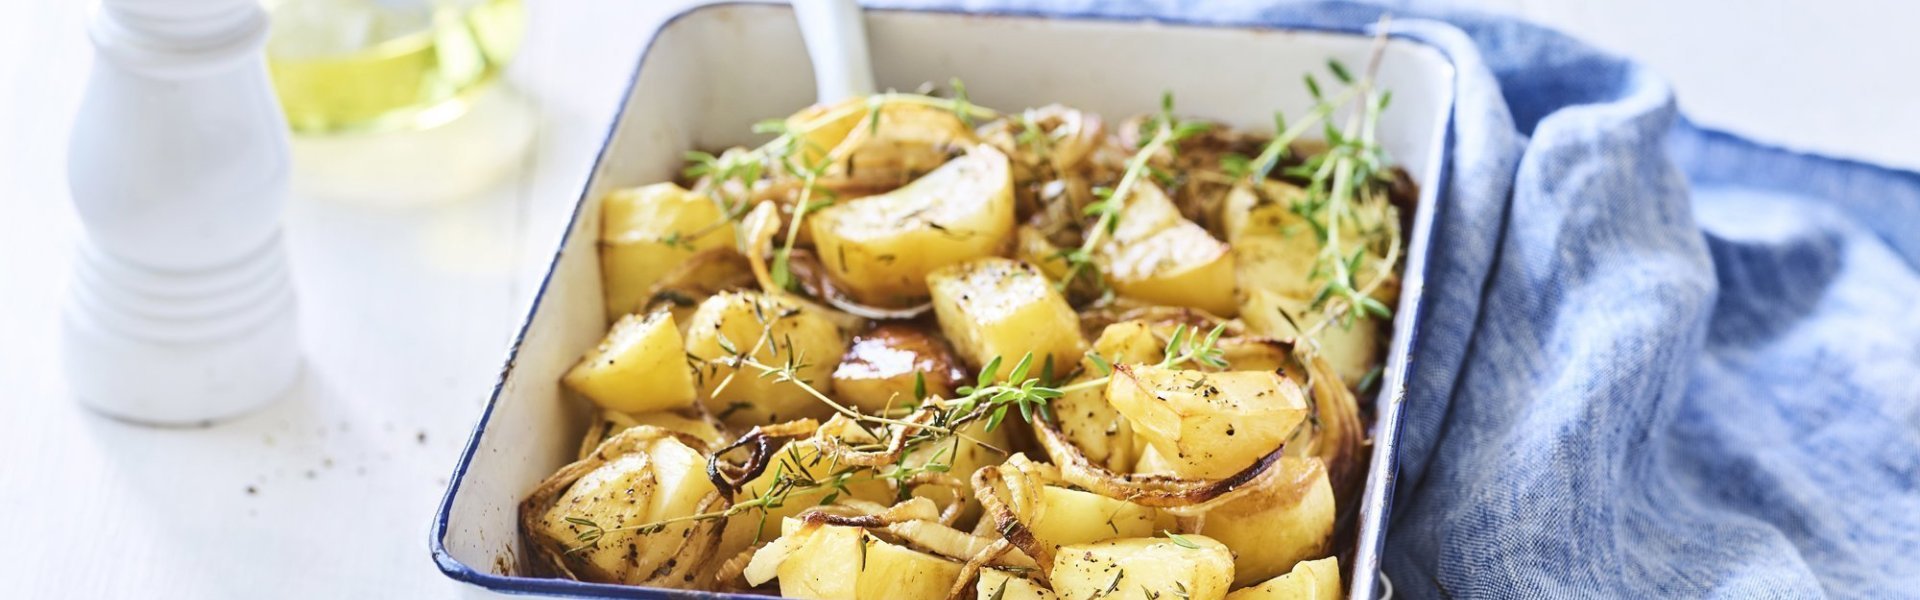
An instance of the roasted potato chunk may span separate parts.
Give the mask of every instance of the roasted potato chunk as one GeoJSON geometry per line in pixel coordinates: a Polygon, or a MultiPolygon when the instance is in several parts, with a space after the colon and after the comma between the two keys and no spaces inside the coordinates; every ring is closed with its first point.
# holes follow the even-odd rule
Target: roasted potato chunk
{"type": "Polygon", "coordinates": [[[641,414],[625,415],[633,423],[627,426],[648,425],[680,433],[691,435],[713,446],[719,446],[724,436],[714,425],[706,419],[688,415],[673,411],[657,411],[641,414]]]}
{"type": "Polygon", "coordinates": [[[1319,459],[1287,457],[1272,468],[1281,469],[1281,481],[1277,484],[1209,511],[1201,532],[1223,543],[1234,551],[1235,585],[1248,585],[1288,572],[1299,561],[1325,555],[1330,551],[1336,516],[1335,498],[1325,469],[1319,459]]]}
{"type": "Polygon", "coordinates": [[[1339,600],[1344,594],[1337,557],[1327,557],[1322,559],[1299,562],[1287,573],[1253,586],[1232,592],[1227,596],[1228,600],[1339,600]]]}
{"type": "Polygon", "coordinates": [[[1231,553],[1225,545],[1203,535],[1183,535],[1179,541],[1167,538],[1124,538],[1089,544],[1062,546],[1056,554],[1051,577],[1055,592],[1062,598],[1103,598],[1149,600],[1157,598],[1189,598],[1193,600],[1218,600],[1225,597],[1234,578],[1234,565],[1231,553]]]}
{"type": "MultiPolygon", "coordinates": [[[[1357,384],[1379,359],[1381,322],[1371,318],[1355,319],[1351,326],[1335,323],[1319,326],[1328,316],[1310,305],[1326,281],[1313,275],[1322,243],[1306,219],[1293,211],[1289,204],[1305,191],[1282,182],[1267,182],[1260,194],[1244,183],[1229,192],[1223,221],[1233,250],[1242,299],[1240,309],[1243,320],[1261,335],[1290,340],[1301,334],[1294,326],[1319,331],[1313,336],[1317,352],[1326,357],[1349,387],[1357,384]]],[[[1396,288],[1387,286],[1372,294],[1374,298],[1391,304],[1396,288]]],[[[1365,254],[1361,259],[1367,272],[1376,270],[1381,258],[1365,254]]],[[[1344,245],[1341,256],[1348,256],[1360,249],[1357,243],[1344,245]]],[[[1365,239],[1352,231],[1345,240],[1365,239]]]]}
{"type": "Polygon", "coordinates": [[[914,397],[917,381],[927,394],[948,397],[966,376],[958,357],[947,343],[925,327],[910,323],[884,322],[855,335],[832,375],[835,389],[839,399],[870,414],[878,414],[885,409],[915,406],[922,398],[914,397]]]}
{"type": "Polygon", "coordinates": [[[600,251],[603,288],[608,318],[612,320],[641,309],[648,301],[650,288],[674,267],[700,251],[734,244],[734,226],[717,204],[708,197],[688,191],[668,182],[615,191],[601,201],[602,230],[600,251]]]}
{"type": "Polygon", "coordinates": [[[1314,333],[1312,341],[1299,343],[1312,343],[1316,354],[1328,361],[1343,383],[1351,388],[1357,386],[1378,362],[1381,351],[1380,337],[1384,322],[1374,319],[1355,319],[1350,325],[1337,322],[1322,324],[1329,317],[1320,311],[1312,310],[1306,301],[1297,300],[1264,290],[1250,290],[1240,315],[1248,327],[1261,334],[1278,339],[1297,339],[1302,337],[1295,323],[1314,333]]]}
{"type": "MultiPolygon", "coordinates": [[[[1123,473],[1131,471],[1137,456],[1135,435],[1129,422],[1106,398],[1106,389],[1093,388],[1069,392],[1052,402],[1053,412],[1059,416],[1057,423],[1062,432],[1091,461],[1113,471],[1123,473]]],[[[1161,361],[1164,346],[1147,324],[1136,321],[1125,321],[1107,326],[1093,345],[1093,350],[1110,364],[1151,364],[1161,361]]],[[[1075,383],[1103,376],[1100,367],[1090,358],[1083,358],[1075,383]]]]}
{"type": "Polygon", "coordinates": [[[723,291],[748,291],[756,289],[757,283],[752,272],[750,261],[735,248],[727,247],[705,250],[676,265],[652,286],[643,311],[666,310],[673,314],[676,323],[684,335],[695,311],[703,300],[723,291]]]}
{"type": "Polygon", "coordinates": [[[835,282],[857,300],[874,306],[902,307],[922,303],[927,296],[927,274],[937,268],[998,253],[1008,245],[1014,232],[1014,209],[1011,183],[1006,156],[988,146],[978,146],[972,151],[893,191],[842,202],[822,209],[806,220],[820,259],[835,282]]]}
{"type": "Polygon", "coordinates": [[[1096,249],[1096,259],[1111,286],[1122,295],[1153,303],[1197,308],[1224,317],[1232,317],[1239,308],[1235,302],[1235,259],[1227,245],[1215,239],[1200,226],[1184,218],[1163,192],[1149,181],[1135,185],[1116,221],[1112,235],[1096,249]]]}
{"type": "Polygon", "coordinates": [[[1311,276],[1321,245],[1313,229],[1306,219],[1293,211],[1290,205],[1304,194],[1304,190],[1282,182],[1268,182],[1261,193],[1246,184],[1237,185],[1229,193],[1224,207],[1223,230],[1234,255],[1239,284],[1243,291],[1264,290],[1304,301],[1316,295],[1320,283],[1311,276]]]}
{"type": "Polygon", "coordinates": [[[1213,372],[1120,364],[1107,388],[1107,400],[1128,419],[1137,437],[1158,450],[1181,477],[1222,479],[1246,468],[1290,438],[1308,414],[1305,396],[1299,386],[1270,371],[1213,372]]]}
{"type": "Polygon", "coordinates": [[[1051,283],[1032,265],[1001,258],[984,258],[943,268],[928,276],[935,311],[942,330],[968,364],[978,369],[997,357],[1009,368],[1027,353],[1033,354],[1034,374],[1050,359],[1058,371],[1080,360],[1086,346],[1079,331],[1077,315],[1051,283]]]}
{"type": "Polygon", "coordinates": [[[1055,281],[1065,278],[1068,273],[1069,265],[1059,254],[1061,249],[1049,240],[1036,228],[1026,225],[1021,225],[1015,229],[1014,258],[1038,267],[1047,278],[1055,281]]]}
{"type": "Polygon", "coordinates": [[[586,580],[634,584],[645,579],[680,548],[678,541],[695,523],[687,522],[669,524],[657,532],[621,529],[694,514],[701,501],[716,490],[705,474],[706,460],[702,454],[670,436],[648,441],[637,451],[621,455],[575,480],[534,525],[537,534],[573,547],[589,528],[575,521],[587,520],[607,532],[588,546],[562,556],[566,568],[586,580]]]}
{"type": "Polygon", "coordinates": [[[1057,600],[1054,592],[1024,577],[1013,575],[1006,572],[993,569],[982,569],[975,587],[976,598],[980,600],[1057,600]]]}
{"type": "Polygon", "coordinates": [[[780,539],[757,552],[747,570],[748,582],[758,585],[767,581],[769,563],[773,563],[772,574],[778,578],[781,592],[784,597],[838,600],[943,599],[960,574],[961,567],[959,563],[880,540],[859,528],[809,524],[790,518],[782,521],[780,539]]]}
{"type": "Polygon", "coordinates": [[[865,98],[851,98],[836,104],[810,107],[788,118],[788,127],[806,132],[800,136],[800,154],[809,165],[829,160],[823,184],[837,188],[857,190],[891,189],[935,169],[950,158],[956,149],[976,145],[978,141],[971,128],[950,110],[907,103],[886,103],[875,118],[865,98]],[[806,127],[811,121],[830,117],[834,119],[816,128],[806,127]]]}
{"type": "Polygon", "coordinates": [[[616,322],[602,342],[563,376],[563,383],[605,409],[634,413],[682,408],[693,405],[695,395],[692,372],[685,360],[682,337],[670,313],[660,311],[644,315],[626,315],[616,322]]]}
{"type": "Polygon", "coordinates": [[[762,376],[764,371],[748,364],[737,368],[714,359],[741,355],[768,366],[783,368],[791,361],[800,379],[826,395],[832,393],[831,375],[847,346],[841,332],[829,321],[790,302],[755,293],[725,292],[709,298],[696,310],[685,339],[685,354],[703,363],[695,371],[700,392],[707,409],[730,425],[745,427],[804,417],[826,416],[831,409],[793,382],[762,376]]]}
{"type": "Polygon", "coordinates": [[[1157,531],[1172,524],[1172,518],[1165,518],[1153,508],[1088,492],[1053,486],[1047,486],[1042,489],[1041,499],[1043,507],[1038,516],[1029,526],[1035,538],[1057,545],[1083,544],[1127,537],[1150,537],[1157,531]]]}

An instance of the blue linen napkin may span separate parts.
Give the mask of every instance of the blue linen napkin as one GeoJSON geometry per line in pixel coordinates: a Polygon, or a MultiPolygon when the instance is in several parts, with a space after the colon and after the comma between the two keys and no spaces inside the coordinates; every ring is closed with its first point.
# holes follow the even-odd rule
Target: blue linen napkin
{"type": "MultiPolygon", "coordinates": [[[[1920,597],[1920,174],[1788,152],[1692,126],[1678,115],[1670,86],[1646,68],[1545,29],[1503,18],[1395,10],[1394,32],[1442,47],[1458,67],[1451,178],[1442,196],[1403,432],[1400,472],[1385,568],[1402,597],[1920,597]]],[[[1364,31],[1384,9],[1365,5],[1187,2],[889,0],[877,5],[1064,15],[1090,15],[1364,31]]]]}

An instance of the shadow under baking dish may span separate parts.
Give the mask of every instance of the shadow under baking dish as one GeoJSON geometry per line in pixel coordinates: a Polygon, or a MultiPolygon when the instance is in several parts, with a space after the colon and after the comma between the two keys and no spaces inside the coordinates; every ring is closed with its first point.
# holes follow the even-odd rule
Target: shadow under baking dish
{"type": "MultiPolygon", "coordinates": [[[[517,525],[518,503],[538,482],[571,460],[590,417],[589,406],[565,397],[557,380],[606,331],[597,250],[600,197],[614,189],[675,178],[685,151],[754,144],[751,123],[810,105],[814,96],[811,72],[791,9],[784,5],[718,4],[691,9],[662,24],[638,62],[629,88],[545,280],[453,476],[431,529],[432,556],[446,576],[478,586],[475,592],[611,598],[751,598],[757,596],[644,588],[519,576],[526,553],[517,525]]],[[[877,79],[882,88],[912,89],[927,81],[964,80],[975,103],[1009,109],[1060,103],[1114,118],[1155,110],[1163,91],[1175,93],[1181,113],[1257,131],[1268,129],[1273,109],[1303,110],[1313,103],[1298,81],[1301,74],[1322,69],[1329,58],[1363,65],[1372,42],[1359,31],[1250,28],[1077,18],[870,9],[867,14],[877,79]]],[[[1396,98],[1380,123],[1380,143],[1422,186],[1411,229],[1401,297],[1377,403],[1371,466],[1360,509],[1349,589],[1356,600],[1375,597],[1380,550],[1392,492],[1396,440],[1414,326],[1418,321],[1434,212],[1447,172],[1446,148],[1453,100],[1454,66],[1442,53],[1415,40],[1391,39],[1377,78],[1396,98]]]]}

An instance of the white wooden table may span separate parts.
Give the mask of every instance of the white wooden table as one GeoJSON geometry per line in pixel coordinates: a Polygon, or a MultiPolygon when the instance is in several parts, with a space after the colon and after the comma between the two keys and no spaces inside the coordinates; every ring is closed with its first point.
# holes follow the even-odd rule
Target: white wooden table
{"type": "MultiPolygon", "coordinates": [[[[506,181],[466,200],[437,206],[396,207],[295,197],[286,218],[303,320],[308,371],[292,396],[264,411],[207,429],[165,430],[125,425],[87,412],[69,399],[56,357],[59,309],[78,224],[67,201],[64,161],[65,138],[92,52],[84,36],[85,4],[70,0],[16,1],[0,30],[0,191],[0,465],[0,598],[445,597],[460,589],[435,571],[426,553],[426,528],[455,459],[542,273],[621,93],[638,48],[661,18],[696,0],[530,3],[529,38],[508,80],[527,96],[538,119],[530,153],[506,181]]],[[[1728,33],[1735,48],[1704,54],[1635,26],[1629,12],[1650,10],[1651,0],[1630,1],[1619,15],[1580,13],[1523,0],[1486,0],[1491,7],[1535,16],[1638,52],[1679,77],[1684,99],[1696,88],[1709,120],[1800,145],[1920,166],[1920,112],[1884,98],[1920,95],[1920,79],[1908,75],[1916,58],[1890,27],[1920,15],[1916,9],[1811,31],[1791,48],[1794,64],[1844,64],[1856,74],[1806,74],[1823,90],[1803,91],[1778,75],[1725,69],[1775,52],[1787,33],[1738,28],[1792,17],[1697,10],[1702,2],[1686,0],[1668,13],[1728,33]],[[1750,104],[1733,100],[1775,88],[1782,91],[1750,104]]],[[[1821,7],[1822,13],[1864,13],[1865,0],[1850,0],[1821,7]]],[[[1671,23],[1654,31],[1685,30],[1671,23]]]]}

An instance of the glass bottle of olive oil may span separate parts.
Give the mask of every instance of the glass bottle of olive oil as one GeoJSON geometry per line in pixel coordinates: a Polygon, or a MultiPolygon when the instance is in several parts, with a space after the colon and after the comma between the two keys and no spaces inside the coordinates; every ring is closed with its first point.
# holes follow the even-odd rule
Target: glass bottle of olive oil
{"type": "Polygon", "coordinates": [[[291,128],[298,133],[375,132],[430,128],[464,114],[476,93],[495,79],[522,41],[525,15],[521,0],[265,0],[273,19],[267,49],[271,78],[291,128]]]}

